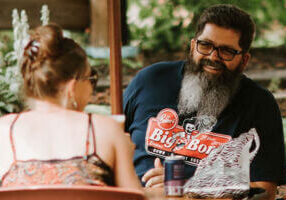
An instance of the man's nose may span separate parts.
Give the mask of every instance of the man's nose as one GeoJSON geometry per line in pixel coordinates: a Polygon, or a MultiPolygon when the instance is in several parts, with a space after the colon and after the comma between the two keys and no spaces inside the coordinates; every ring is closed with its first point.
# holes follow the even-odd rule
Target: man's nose
{"type": "Polygon", "coordinates": [[[219,60],[219,61],[222,60],[219,55],[219,51],[218,53],[219,50],[218,49],[214,49],[212,53],[209,55],[210,59],[214,61],[219,60]]]}

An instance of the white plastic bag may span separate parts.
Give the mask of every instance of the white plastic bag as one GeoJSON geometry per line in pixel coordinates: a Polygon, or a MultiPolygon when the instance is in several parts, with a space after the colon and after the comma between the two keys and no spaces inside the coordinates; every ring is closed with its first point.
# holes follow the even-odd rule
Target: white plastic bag
{"type": "Polygon", "coordinates": [[[209,156],[203,159],[199,164],[193,177],[190,178],[186,183],[184,187],[184,194],[191,198],[242,198],[247,196],[250,186],[249,187],[250,179],[250,171],[249,173],[250,164],[257,152],[260,144],[258,135],[255,129],[251,129],[250,131],[241,135],[237,138],[232,139],[227,143],[223,144],[211,152],[209,156]],[[250,151],[253,141],[255,142],[255,148],[250,151]]]}

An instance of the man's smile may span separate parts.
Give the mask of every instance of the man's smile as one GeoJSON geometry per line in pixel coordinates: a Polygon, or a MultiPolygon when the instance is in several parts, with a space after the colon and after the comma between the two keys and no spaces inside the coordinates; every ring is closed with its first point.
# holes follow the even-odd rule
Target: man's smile
{"type": "Polygon", "coordinates": [[[199,64],[201,68],[202,69],[206,72],[211,74],[218,75],[222,73],[223,73],[223,72],[226,67],[223,63],[215,62],[212,61],[208,59],[204,59],[200,60],[199,64]]]}
{"type": "Polygon", "coordinates": [[[204,65],[203,67],[204,71],[205,71],[212,74],[220,74],[224,71],[222,70],[224,69],[216,67],[209,65],[204,65]]]}

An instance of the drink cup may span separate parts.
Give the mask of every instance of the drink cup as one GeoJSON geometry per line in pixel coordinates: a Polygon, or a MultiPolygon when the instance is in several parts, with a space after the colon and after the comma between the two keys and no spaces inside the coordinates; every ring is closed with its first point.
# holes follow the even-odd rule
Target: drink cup
{"type": "Polygon", "coordinates": [[[164,164],[164,168],[165,178],[164,183],[165,195],[168,196],[183,196],[183,188],[185,181],[185,177],[184,172],[185,168],[184,157],[182,156],[171,156],[167,157],[164,164]]]}

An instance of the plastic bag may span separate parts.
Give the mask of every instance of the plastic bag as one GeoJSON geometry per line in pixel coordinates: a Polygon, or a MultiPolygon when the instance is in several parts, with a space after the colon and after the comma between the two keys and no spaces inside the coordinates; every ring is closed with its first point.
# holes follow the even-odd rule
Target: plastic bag
{"type": "Polygon", "coordinates": [[[213,150],[208,157],[204,158],[199,164],[193,177],[188,180],[184,186],[184,194],[191,198],[243,198],[247,196],[250,186],[249,187],[250,182],[249,171],[250,164],[257,152],[260,144],[258,135],[255,129],[251,129],[250,131],[241,135],[237,138],[235,138],[213,150]],[[253,141],[255,142],[255,146],[253,150],[251,149],[253,141]]]}

